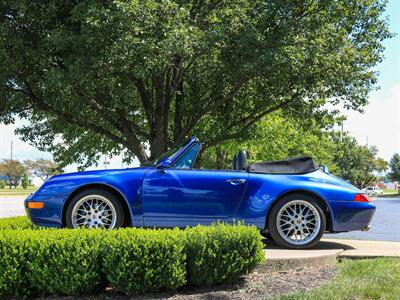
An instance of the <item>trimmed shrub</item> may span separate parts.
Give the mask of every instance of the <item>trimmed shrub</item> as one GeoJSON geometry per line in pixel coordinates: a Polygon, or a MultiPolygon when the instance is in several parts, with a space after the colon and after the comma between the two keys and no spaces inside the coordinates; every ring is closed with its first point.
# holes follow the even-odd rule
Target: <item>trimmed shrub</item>
{"type": "Polygon", "coordinates": [[[1,179],[0,182],[0,189],[4,189],[6,186],[6,182],[5,181],[1,179]]]}
{"type": "Polygon", "coordinates": [[[23,239],[22,236],[15,231],[5,230],[0,231],[0,295],[17,295],[17,296],[29,294],[30,289],[27,283],[26,272],[26,262],[29,257],[29,247],[31,243],[29,239],[23,239]]]}
{"type": "Polygon", "coordinates": [[[35,294],[65,294],[70,295],[93,292],[101,282],[101,267],[100,260],[101,240],[102,231],[77,230],[2,230],[0,234],[0,294],[30,295],[35,294]]]}
{"type": "Polygon", "coordinates": [[[19,216],[19,217],[0,218],[0,230],[4,230],[8,229],[13,230],[36,229],[40,229],[41,227],[34,225],[28,218],[23,216],[19,216]]]}
{"type": "Polygon", "coordinates": [[[35,231],[35,237],[31,246],[29,259],[27,263],[27,275],[30,285],[37,289],[40,294],[59,294],[74,295],[91,293],[97,290],[102,290],[101,286],[103,283],[101,271],[101,259],[102,235],[105,233],[98,230],[90,230],[78,229],[76,230],[58,230],[46,231],[46,235],[41,231],[35,231]]]}
{"type": "Polygon", "coordinates": [[[73,295],[100,292],[107,285],[127,294],[134,294],[164,290],[174,290],[188,283],[195,285],[210,285],[230,281],[246,273],[263,260],[263,246],[258,230],[253,226],[217,224],[209,227],[199,226],[183,230],[175,229],[149,229],[127,228],[115,230],[61,229],[51,229],[33,230],[41,227],[33,226],[26,217],[0,218],[0,297],[6,295],[27,296],[40,295],[73,295]]]}
{"type": "Polygon", "coordinates": [[[126,229],[110,231],[105,241],[106,247],[104,248],[106,251],[103,255],[103,270],[107,277],[109,283],[119,291],[129,294],[141,293],[149,291],[166,290],[174,290],[184,285],[186,281],[185,260],[186,258],[183,240],[183,232],[177,229],[173,230],[156,230],[132,229],[126,229]]]}
{"type": "Polygon", "coordinates": [[[228,282],[247,273],[258,264],[264,260],[263,245],[261,236],[258,229],[240,224],[234,226],[222,224],[217,224],[209,227],[199,226],[186,230],[186,244],[188,283],[199,286],[218,284],[228,282]]]}

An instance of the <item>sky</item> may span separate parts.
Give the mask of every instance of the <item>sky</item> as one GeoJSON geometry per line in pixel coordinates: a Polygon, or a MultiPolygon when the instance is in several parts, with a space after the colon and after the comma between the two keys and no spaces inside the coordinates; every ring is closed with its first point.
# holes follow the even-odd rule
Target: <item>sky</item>
{"type": "MultiPolygon", "coordinates": [[[[394,153],[400,153],[400,0],[390,0],[387,8],[386,13],[389,18],[390,31],[398,35],[390,39],[385,41],[384,61],[376,67],[379,74],[379,78],[378,82],[379,90],[371,92],[369,98],[369,105],[364,109],[364,113],[360,113],[352,111],[341,111],[348,118],[344,123],[344,130],[348,132],[357,139],[360,144],[376,145],[379,151],[378,155],[386,160],[390,160],[394,153]]],[[[13,141],[13,158],[21,160],[43,158],[51,160],[52,156],[50,153],[42,152],[19,139],[19,137],[14,134],[14,130],[24,124],[24,120],[17,120],[15,124],[11,125],[4,125],[0,124],[0,159],[10,157],[11,141],[13,141]]],[[[108,160],[107,168],[116,168],[127,167],[127,165],[122,165],[121,157],[115,157],[108,160]]],[[[65,168],[66,172],[76,171],[77,165],[70,165],[65,168]]],[[[98,162],[98,166],[94,166],[89,169],[104,168],[104,159],[98,162]]],[[[138,161],[134,161],[130,166],[138,166],[138,161]]]]}

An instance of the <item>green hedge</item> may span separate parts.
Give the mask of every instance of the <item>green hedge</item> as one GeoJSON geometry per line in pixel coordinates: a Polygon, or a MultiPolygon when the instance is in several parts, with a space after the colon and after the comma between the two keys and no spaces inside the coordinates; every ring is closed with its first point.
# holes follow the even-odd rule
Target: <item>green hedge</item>
{"type": "Polygon", "coordinates": [[[93,230],[80,230],[0,230],[0,295],[13,294],[17,295],[46,294],[65,294],[70,295],[93,292],[101,282],[101,270],[102,232],[93,230]]]}
{"type": "Polygon", "coordinates": [[[9,229],[16,230],[35,229],[39,229],[43,228],[32,224],[28,218],[26,217],[19,216],[19,217],[0,218],[0,230],[9,229]]]}
{"type": "Polygon", "coordinates": [[[185,263],[186,255],[183,240],[183,232],[177,229],[171,230],[160,230],[128,229],[118,230],[108,232],[103,260],[103,270],[107,277],[109,283],[118,290],[128,294],[167,289],[175,289],[182,286],[186,283],[186,276],[185,263]]]}
{"type": "Polygon", "coordinates": [[[201,226],[194,227],[186,231],[187,270],[189,283],[200,286],[205,285],[211,285],[221,283],[228,282],[248,272],[264,259],[264,254],[263,249],[263,244],[260,239],[260,234],[258,230],[252,227],[238,225],[238,226],[219,224],[218,225],[209,227],[201,226]]]}
{"type": "Polygon", "coordinates": [[[261,238],[256,228],[242,225],[231,225],[217,224],[209,227],[199,226],[183,230],[175,229],[147,229],[127,228],[116,230],[61,229],[57,230],[48,229],[38,230],[31,229],[22,218],[0,219],[0,297],[6,295],[71,295],[101,292],[107,286],[128,294],[134,294],[164,290],[174,290],[187,284],[202,285],[211,285],[230,281],[246,273],[263,260],[263,255],[261,238]]]}

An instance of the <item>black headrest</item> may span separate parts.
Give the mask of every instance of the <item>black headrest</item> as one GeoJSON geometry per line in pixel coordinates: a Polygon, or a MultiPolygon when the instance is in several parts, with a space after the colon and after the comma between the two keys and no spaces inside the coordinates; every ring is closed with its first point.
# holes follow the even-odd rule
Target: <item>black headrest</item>
{"type": "Polygon", "coordinates": [[[238,156],[234,155],[231,165],[231,169],[234,170],[238,169],[237,168],[237,157],[238,156]]]}
{"type": "Polygon", "coordinates": [[[237,163],[236,170],[247,170],[248,166],[247,158],[247,154],[245,150],[241,150],[237,156],[237,163]]]}

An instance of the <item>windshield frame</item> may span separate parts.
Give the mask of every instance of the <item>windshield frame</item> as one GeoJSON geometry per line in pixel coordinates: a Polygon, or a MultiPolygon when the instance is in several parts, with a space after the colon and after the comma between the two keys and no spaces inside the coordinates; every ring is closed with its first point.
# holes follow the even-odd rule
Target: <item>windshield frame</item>
{"type": "Polygon", "coordinates": [[[152,165],[155,166],[161,162],[167,159],[171,160],[171,165],[180,155],[180,154],[184,153],[188,147],[190,147],[194,142],[198,142],[197,138],[193,137],[187,139],[182,143],[180,145],[176,146],[165,152],[157,158],[152,161],[152,165]]]}

